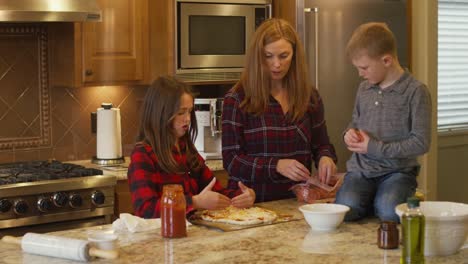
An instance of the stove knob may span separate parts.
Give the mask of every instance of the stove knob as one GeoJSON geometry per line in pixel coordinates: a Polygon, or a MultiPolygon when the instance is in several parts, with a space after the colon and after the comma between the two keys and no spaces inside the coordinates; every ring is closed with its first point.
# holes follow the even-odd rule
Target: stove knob
{"type": "Polygon", "coordinates": [[[91,196],[92,201],[94,205],[101,205],[103,204],[105,200],[105,196],[103,192],[101,191],[95,191],[91,196]]]}
{"type": "Polygon", "coordinates": [[[66,193],[62,192],[58,192],[54,194],[53,194],[52,198],[54,205],[58,207],[62,207],[66,205],[67,205],[68,201],[68,197],[66,193]]]}
{"type": "Polygon", "coordinates": [[[69,199],[69,203],[72,208],[76,208],[81,207],[83,202],[82,197],[78,194],[70,194],[69,199]]]}
{"type": "Polygon", "coordinates": [[[37,209],[41,212],[46,212],[52,209],[53,204],[50,198],[46,197],[42,197],[38,199],[37,204],[37,209]]]}
{"type": "Polygon", "coordinates": [[[7,212],[11,209],[12,205],[12,204],[9,200],[5,199],[0,199],[0,212],[3,213],[7,212]]]}
{"type": "Polygon", "coordinates": [[[18,215],[22,215],[26,213],[28,211],[28,207],[29,207],[26,201],[20,199],[15,201],[13,207],[14,212],[18,215]]]}

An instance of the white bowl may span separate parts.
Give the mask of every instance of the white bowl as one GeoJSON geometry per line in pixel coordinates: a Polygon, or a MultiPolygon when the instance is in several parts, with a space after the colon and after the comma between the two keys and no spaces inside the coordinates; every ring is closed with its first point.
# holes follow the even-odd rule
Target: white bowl
{"type": "Polygon", "coordinates": [[[118,236],[115,234],[110,232],[100,231],[96,231],[88,233],[88,240],[93,248],[94,247],[104,250],[115,250],[117,247],[117,240],[118,236]]]}
{"type": "Polygon", "coordinates": [[[308,204],[300,206],[299,209],[303,214],[305,219],[312,229],[322,231],[328,231],[336,229],[342,222],[347,211],[351,209],[347,206],[338,204],[320,203],[315,204],[308,204]]]}
{"type": "MultiPolygon", "coordinates": [[[[424,252],[425,256],[444,256],[456,253],[466,241],[468,233],[468,204],[450,202],[426,201],[420,203],[420,208],[426,219],[425,226],[425,231],[424,252]]],[[[403,213],[407,208],[407,204],[405,203],[396,206],[395,210],[400,219],[403,213]]]]}

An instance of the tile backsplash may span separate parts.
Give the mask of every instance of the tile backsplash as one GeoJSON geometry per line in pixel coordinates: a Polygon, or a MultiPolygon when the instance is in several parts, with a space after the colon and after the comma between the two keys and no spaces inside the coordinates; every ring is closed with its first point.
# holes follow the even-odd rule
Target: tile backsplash
{"type": "MultiPolygon", "coordinates": [[[[128,156],[133,148],[137,134],[139,115],[139,108],[148,86],[113,86],[73,87],[62,84],[63,79],[68,80],[68,75],[63,73],[71,72],[65,66],[73,62],[73,58],[65,54],[58,55],[55,48],[47,48],[54,40],[49,39],[47,26],[40,24],[23,25],[19,24],[0,24],[0,163],[16,162],[21,161],[54,159],[62,161],[91,159],[96,153],[96,135],[91,132],[91,112],[95,112],[102,102],[109,102],[120,109],[121,115],[121,127],[123,150],[123,155],[128,156]],[[58,64],[56,59],[53,66],[49,61],[51,57],[60,58],[63,64],[58,64]],[[59,68],[63,71],[51,71],[50,68],[59,68]]],[[[221,97],[233,85],[198,85],[194,90],[199,97],[221,97]]]]}
{"type": "MultiPolygon", "coordinates": [[[[97,87],[82,87],[78,88],[54,87],[50,88],[51,100],[51,146],[24,149],[20,148],[16,148],[0,151],[0,163],[30,160],[56,159],[60,161],[89,159],[96,154],[96,135],[91,132],[91,127],[90,114],[98,108],[102,102],[111,102],[116,107],[120,108],[121,112],[122,143],[123,145],[124,155],[129,155],[134,143],[137,132],[139,109],[139,103],[144,96],[147,87],[141,86],[130,87],[124,86],[101,86],[97,87]]],[[[14,123],[8,124],[4,129],[15,130],[14,123]]],[[[0,89],[0,97],[3,96],[4,89],[0,89]]]]}
{"type": "MultiPolygon", "coordinates": [[[[51,67],[60,65],[51,65],[51,57],[64,56],[56,53],[50,44],[55,40],[50,39],[49,31],[50,27],[40,23],[32,24],[12,24],[0,23],[0,163],[21,161],[55,159],[63,161],[89,159],[96,154],[96,135],[91,132],[91,112],[95,112],[102,102],[109,102],[121,109],[121,127],[124,155],[128,155],[133,146],[137,131],[140,102],[146,92],[147,86],[120,86],[72,87],[56,85],[55,79],[63,76],[55,71],[50,71],[51,67]]],[[[68,58],[67,63],[73,63],[73,58],[68,58]]]]}

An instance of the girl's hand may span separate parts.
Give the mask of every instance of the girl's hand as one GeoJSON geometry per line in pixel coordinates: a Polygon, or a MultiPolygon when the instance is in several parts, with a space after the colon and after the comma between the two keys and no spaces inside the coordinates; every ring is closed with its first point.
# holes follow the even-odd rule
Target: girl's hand
{"type": "Polygon", "coordinates": [[[212,180],[198,195],[194,195],[192,198],[193,207],[203,209],[222,209],[230,205],[232,201],[228,197],[217,192],[211,191],[216,181],[215,176],[212,180]]]}
{"type": "Polygon", "coordinates": [[[334,162],[331,158],[326,156],[322,156],[319,161],[318,170],[318,176],[320,181],[325,184],[328,184],[331,178],[331,176],[335,174],[337,170],[336,164],[334,162]]]}
{"type": "Polygon", "coordinates": [[[246,186],[241,182],[239,180],[238,185],[242,192],[243,193],[235,197],[231,200],[233,206],[240,208],[246,208],[250,207],[254,204],[256,196],[254,190],[246,186]]]}
{"type": "Polygon", "coordinates": [[[301,163],[296,160],[292,159],[280,159],[277,164],[277,169],[276,167],[277,172],[290,179],[294,181],[307,181],[310,177],[310,171],[301,163]]]}

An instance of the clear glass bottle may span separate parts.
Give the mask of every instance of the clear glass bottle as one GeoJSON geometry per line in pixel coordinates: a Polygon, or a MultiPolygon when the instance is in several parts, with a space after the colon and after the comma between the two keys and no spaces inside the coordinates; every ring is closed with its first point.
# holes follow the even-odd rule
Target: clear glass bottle
{"type": "Polygon", "coordinates": [[[424,246],[425,218],[419,207],[420,203],[419,199],[415,197],[410,197],[407,201],[407,205],[408,209],[403,213],[401,221],[402,231],[402,253],[400,261],[401,264],[425,264],[424,253],[424,246]]]}
{"type": "Polygon", "coordinates": [[[161,236],[168,238],[176,238],[183,237],[187,236],[186,225],[186,202],[182,186],[177,184],[171,184],[163,186],[163,193],[161,199],[161,236]]]}

